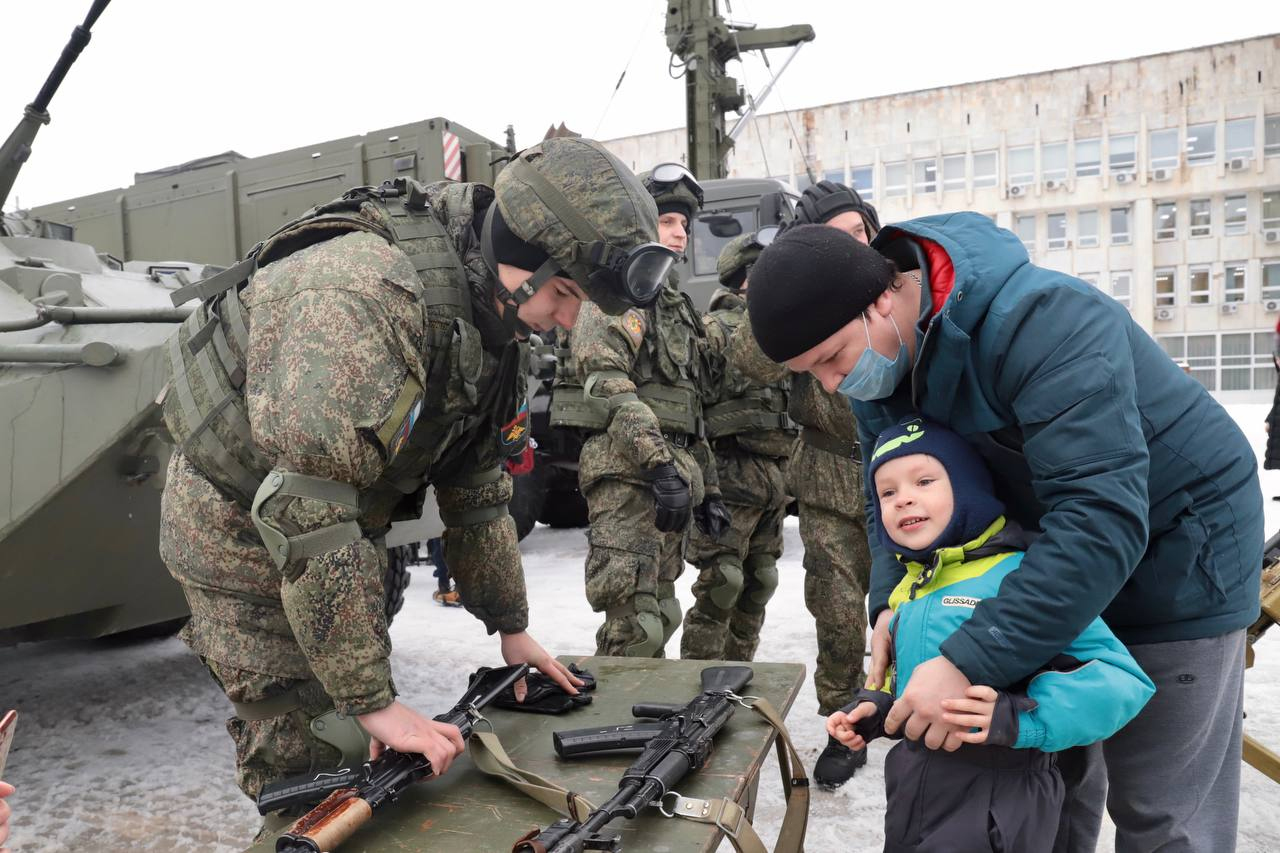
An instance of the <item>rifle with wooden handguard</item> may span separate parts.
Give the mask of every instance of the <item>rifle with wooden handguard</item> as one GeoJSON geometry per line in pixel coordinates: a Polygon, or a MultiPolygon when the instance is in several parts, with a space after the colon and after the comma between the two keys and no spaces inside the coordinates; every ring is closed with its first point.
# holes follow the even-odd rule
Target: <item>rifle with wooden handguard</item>
{"type": "Polygon", "coordinates": [[[633,716],[660,718],[660,722],[558,732],[553,735],[555,749],[561,757],[583,756],[629,749],[643,750],[621,778],[618,791],[612,798],[584,818],[564,818],[542,830],[535,829],[515,844],[512,853],[583,853],[587,851],[621,851],[621,836],[603,831],[617,817],[635,818],[642,809],[659,803],[688,774],[704,767],[711,754],[713,739],[734,713],[734,706],[742,701],[740,694],[753,677],[752,668],[741,666],[708,667],[701,672],[702,692],[686,705],[644,703],[633,706],[633,716]]]}
{"type": "MultiPolygon", "coordinates": [[[[336,848],[388,802],[393,802],[408,785],[434,775],[430,762],[425,755],[401,752],[386,747],[381,755],[357,768],[345,768],[286,780],[265,786],[258,799],[258,807],[261,814],[300,805],[319,803],[289,827],[277,840],[276,853],[318,853],[336,848]]],[[[438,715],[433,719],[458,727],[464,741],[470,738],[475,723],[482,718],[478,712],[529,671],[525,663],[488,671],[474,681],[460,700],[449,712],[438,715]]]]}

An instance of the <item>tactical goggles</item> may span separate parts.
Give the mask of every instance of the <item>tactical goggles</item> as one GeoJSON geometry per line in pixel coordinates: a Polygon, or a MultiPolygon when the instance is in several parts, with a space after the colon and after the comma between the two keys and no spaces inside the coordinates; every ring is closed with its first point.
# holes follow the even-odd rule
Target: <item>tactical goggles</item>
{"type": "Polygon", "coordinates": [[[760,228],[756,233],[754,237],[754,243],[762,248],[768,247],[777,237],[780,232],[780,226],[775,225],[771,225],[760,228]]]}
{"type": "Polygon", "coordinates": [[[704,205],[704,195],[702,187],[692,173],[681,164],[668,162],[656,165],[649,173],[648,180],[652,187],[659,190],[667,190],[682,182],[696,198],[699,208],[704,205]]]}
{"type": "Polygon", "coordinates": [[[588,255],[590,262],[598,267],[589,275],[590,282],[625,294],[628,300],[641,307],[653,304],[670,271],[678,259],[676,252],[658,243],[651,242],[641,244],[627,251],[602,242],[597,242],[590,245],[588,255]]]}

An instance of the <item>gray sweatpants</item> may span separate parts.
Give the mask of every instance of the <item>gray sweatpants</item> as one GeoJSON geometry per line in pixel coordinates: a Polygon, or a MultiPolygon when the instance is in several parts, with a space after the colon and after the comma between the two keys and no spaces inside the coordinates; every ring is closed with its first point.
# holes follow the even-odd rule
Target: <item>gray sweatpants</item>
{"type": "Polygon", "coordinates": [[[1105,742],[1060,753],[1058,762],[1067,790],[1054,853],[1093,853],[1100,832],[1103,804],[1116,825],[1115,853],[1231,853],[1236,846],[1241,768],[1245,631],[1241,630],[1216,637],[1194,640],[1129,646],[1129,651],[1155,684],[1158,691],[1135,719],[1105,742]]]}

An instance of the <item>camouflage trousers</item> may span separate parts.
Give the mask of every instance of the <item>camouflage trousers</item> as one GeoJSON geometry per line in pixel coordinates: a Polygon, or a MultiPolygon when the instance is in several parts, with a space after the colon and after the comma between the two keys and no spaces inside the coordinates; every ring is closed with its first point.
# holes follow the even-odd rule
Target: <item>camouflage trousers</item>
{"type": "Polygon", "coordinates": [[[741,451],[716,451],[717,469],[725,502],[732,515],[731,528],[716,542],[695,528],[690,535],[689,559],[700,571],[693,586],[694,602],[685,614],[681,642],[681,657],[687,659],[752,661],[758,644],[766,607],[778,584],[777,561],[782,552],[782,527],[787,499],[781,461],[741,451]]]}
{"type": "Polygon", "coordinates": [[[816,621],[818,651],[814,679],[820,715],[829,715],[847,704],[866,679],[863,669],[867,623],[865,598],[869,584],[871,558],[868,544],[860,465],[800,442],[787,470],[788,480],[799,507],[799,528],[804,547],[805,605],[816,621]]]}
{"type": "Polygon", "coordinates": [[[588,505],[590,528],[585,580],[587,598],[594,612],[605,612],[605,620],[596,633],[596,655],[663,657],[665,645],[680,624],[681,610],[673,585],[684,569],[684,532],[660,533],[655,526],[654,498],[648,486],[611,478],[600,478],[589,484],[583,493],[588,505]]]}
{"type": "Polygon", "coordinates": [[[265,783],[339,764],[340,752],[314,732],[311,720],[334,710],[334,702],[321,688],[294,636],[281,601],[281,573],[262,545],[247,512],[215,489],[179,452],[171,460],[161,511],[160,552],[170,572],[181,585],[193,615],[180,636],[195,651],[229,699],[241,706],[226,725],[236,749],[237,784],[245,794],[254,799],[265,783]]]}

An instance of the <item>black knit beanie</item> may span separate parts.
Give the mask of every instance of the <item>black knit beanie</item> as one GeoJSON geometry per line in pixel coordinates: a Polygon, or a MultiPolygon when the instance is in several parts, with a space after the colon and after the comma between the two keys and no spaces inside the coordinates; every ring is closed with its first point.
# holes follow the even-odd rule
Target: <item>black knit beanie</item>
{"type": "Polygon", "coordinates": [[[538,270],[548,259],[548,254],[540,248],[523,240],[510,230],[498,205],[495,203],[490,205],[490,213],[493,220],[490,234],[493,254],[497,262],[510,265],[531,272],[538,270]]]}
{"type": "Polygon", "coordinates": [[[823,225],[808,224],[789,228],[765,248],[751,270],[748,303],[752,331],[763,352],[778,364],[804,353],[832,335],[863,313],[893,282],[897,270],[892,262],[843,231],[823,225]]]}
{"type": "Polygon", "coordinates": [[[673,212],[683,214],[688,222],[692,223],[693,215],[693,208],[691,204],[681,199],[676,198],[662,201],[657,204],[658,211],[660,216],[664,214],[673,212]]]}

